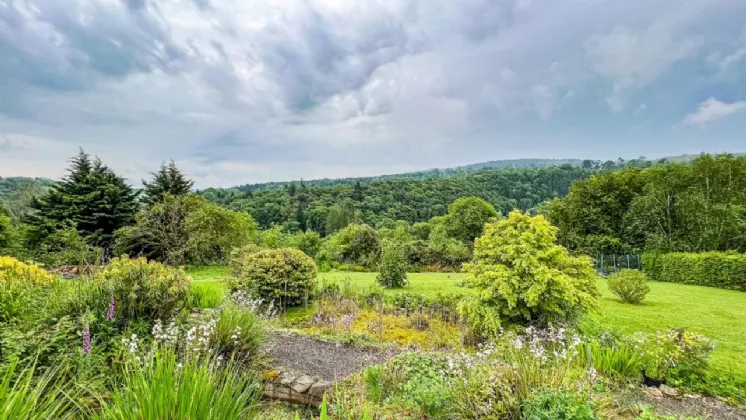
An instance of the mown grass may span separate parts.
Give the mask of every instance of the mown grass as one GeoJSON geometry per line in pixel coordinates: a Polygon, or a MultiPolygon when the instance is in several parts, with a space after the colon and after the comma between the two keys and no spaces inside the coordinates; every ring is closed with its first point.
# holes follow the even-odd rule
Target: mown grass
{"type": "MultiPolygon", "coordinates": [[[[717,341],[717,347],[712,357],[712,366],[721,371],[729,371],[746,379],[746,293],[706,287],[654,282],[650,282],[650,293],[641,304],[635,305],[623,303],[609,292],[605,280],[599,278],[598,287],[602,295],[600,311],[596,316],[603,323],[629,333],[639,331],[650,332],[675,328],[683,328],[697,332],[717,341]]],[[[409,292],[431,297],[439,293],[450,294],[469,294],[472,290],[459,286],[466,276],[460,273],[410,273],[408,286],[386,292],[394,294],[409,292]]],[[[334,272],[319,274],[319,282],[336,282],[342,284],[348,279],[353,286],[362,290],[375,284],[376,273],[357,273],[334,272]]],[[[189,270],[194,282],[202,287],[224,288],[219,279],[228,275],[230,270],[220,267],[207,267],[189,270]]]]}

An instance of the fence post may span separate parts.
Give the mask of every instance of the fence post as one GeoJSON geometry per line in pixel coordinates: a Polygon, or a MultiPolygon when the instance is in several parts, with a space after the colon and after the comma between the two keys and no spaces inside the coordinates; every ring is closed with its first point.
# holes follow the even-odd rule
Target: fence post
{"type": "Polygon", "coordinates": [[[627,268],[630,269],[631,269],[630,260],[630,256],[631,255],[627,254],[627,268]]]}
{"type": "Polygon", "coordinates": [[[601,253],[600,265],[599,270],[600,273],[604,273],[603,263],[604,255],[605,254],[601,253]]]}
{"type": "Polygon", "coordinates": [[[614,272],[617,272],[618,271],[617,268],[616,254],[613,254],[613,260],[614,272]]]}

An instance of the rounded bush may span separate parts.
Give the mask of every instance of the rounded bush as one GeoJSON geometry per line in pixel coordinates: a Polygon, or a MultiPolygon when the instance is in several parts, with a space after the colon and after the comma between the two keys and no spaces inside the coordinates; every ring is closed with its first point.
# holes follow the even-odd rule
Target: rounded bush
{"type": "Polygon", "coordinates": [[[283,307],[297,306],[312,297],[316,284],[317,269],[313,260],[300,250],[287,248],[267,249],[252,253],[246,254],[242,270],[234,275],[229,284],[231,291],[243,290],[253,294],[268,302],[272,302],[283,307]]]}
{"type": "Polygon", "coordinates": [[[534,325],[539,324],[571,324],[598,306],[597,276],[588,257],[573,257],[565,248],[556,244],[557,229],[542,216],[532,217],[517,210],[511,213],[507,219],[486,224],[484,235],[476,239],[473,261],[463,267],[468,274],[465,284],[476,289],[476,294],[460,303],[459,308],[475,329],[488,335],[498,334],[502,324],[534,325]]]}
{"type": "Polygon", "coordinates": [[[148,262],[145,258],[131,259],[125,256],[120,258],[115,258],[97,274],[95,280],[110,289],[117,319],[132,320],[142,319],[153,320],[158,319],[165,320],[174,316],[182,309],[188,307],[189,299],[189,287],[192,280],[183,269],[170,267],[154,261],[148,262]]]}
{"type": "Polygon", "coordinates": [[[618,273],[611,275],[607,282],[608,287],[611,292],[625,302],[635,304],[641,302],[650,291],[645,274],[638,270],[624,269],[618,273]]]}

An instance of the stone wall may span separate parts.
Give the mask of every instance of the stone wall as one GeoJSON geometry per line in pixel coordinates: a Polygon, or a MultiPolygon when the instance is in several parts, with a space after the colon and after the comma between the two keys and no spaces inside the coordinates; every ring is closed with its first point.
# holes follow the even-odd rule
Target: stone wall
{"type": "Polygon", "coordinates": [[[287,373],[281,375],[276,379],[268,382],[265,386],[263,397],[267,399],[282,401],[294,404],[317,406],[321,404],[324,395],[335,383],[323,380],[317,380],[310,376],[306,375],[302,375],[298,376],[287,373]]]}

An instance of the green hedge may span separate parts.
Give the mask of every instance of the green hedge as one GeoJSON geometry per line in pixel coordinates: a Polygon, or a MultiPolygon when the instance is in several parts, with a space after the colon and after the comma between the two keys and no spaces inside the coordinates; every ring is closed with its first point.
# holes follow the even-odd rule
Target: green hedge
{"type": "Polygon", "coordinates": [[[648,253],[643,256],[643,269],[651,280],[716,287],[725,289],[746,291],[746,254],[714,252],[706,253],[674,253],[664,254],[648,253]]]}

